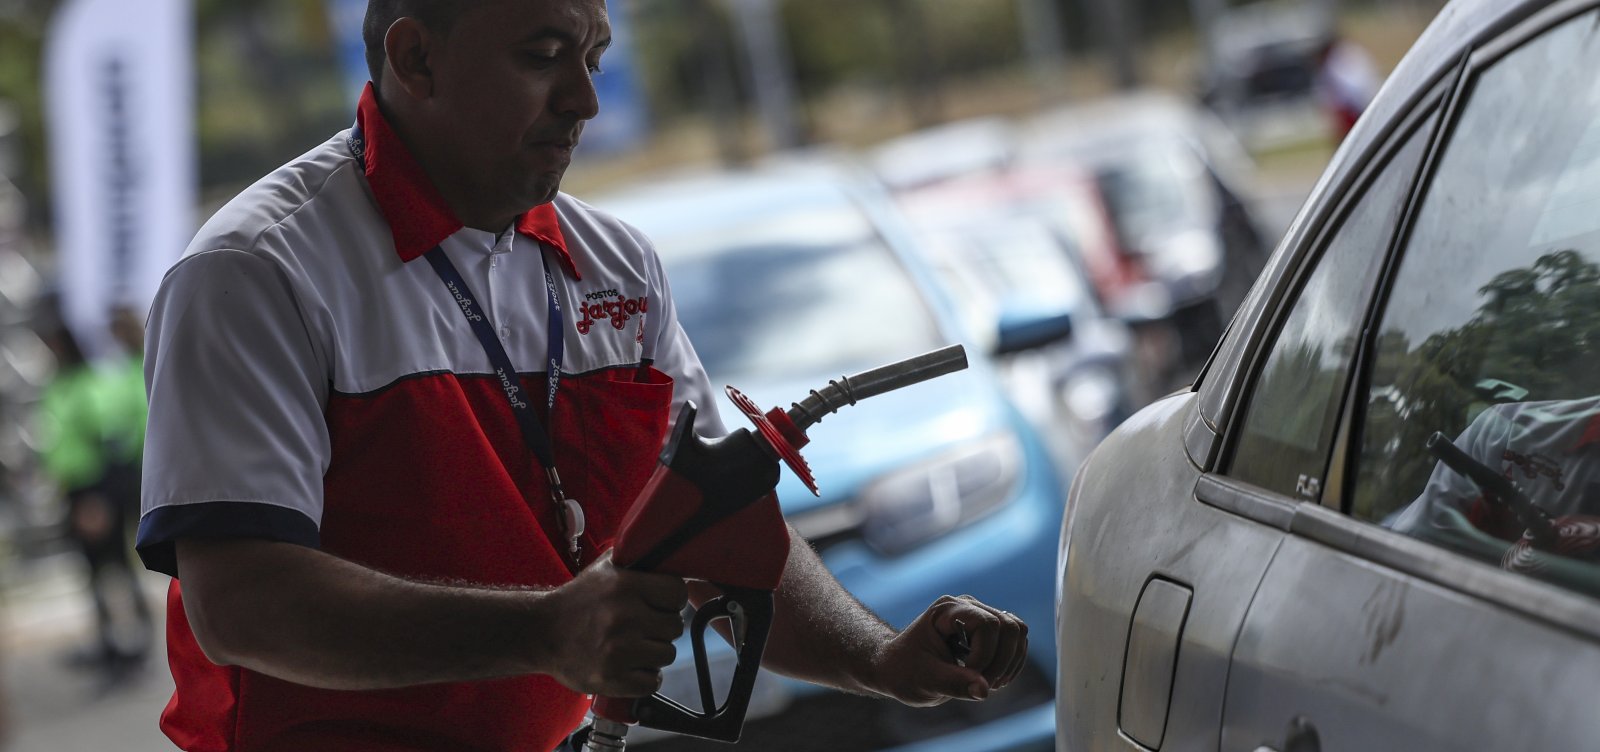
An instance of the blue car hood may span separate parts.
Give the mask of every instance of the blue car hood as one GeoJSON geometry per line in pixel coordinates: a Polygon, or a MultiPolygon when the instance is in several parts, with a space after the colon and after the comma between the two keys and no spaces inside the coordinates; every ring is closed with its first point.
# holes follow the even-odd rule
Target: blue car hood
{"type": "MultiPolygon", "coordinates": [[[[824,419],[808,431],[811,442],[801,450],[816,479],[821,496],[815,496],[784,466],[777,492],[785,514],[795,514],[849,500],[865,485],[883,474],[938,453],[942,450],[1006,427],[1014,430],[1014,415],[987,371],[967,370],[864,400],[824,419]]],[[[785,409],[838,374],[819,374],[803,378],[763,381],[746,378],[733,384],[764,410],[779,406],[785,409]]],[[[718,406],[725,424],[732,431],[752,425],[726,398],[718,406]]]]}

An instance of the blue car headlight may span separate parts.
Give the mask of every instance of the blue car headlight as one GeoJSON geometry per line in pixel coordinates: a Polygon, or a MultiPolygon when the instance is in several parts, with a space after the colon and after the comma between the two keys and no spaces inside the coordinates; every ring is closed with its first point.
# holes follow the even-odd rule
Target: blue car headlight
{"type": "Polygon", "coordinates": [[[964,443],[914,465],[891,472],[867,485],[857,499],[865,515],[863,533],[867,542],[882,553],[898,554],[990,513],[1011,499],[1021,478],[1025,460],[1022,445],[1012,432],[1001,432],[964,443]]]}

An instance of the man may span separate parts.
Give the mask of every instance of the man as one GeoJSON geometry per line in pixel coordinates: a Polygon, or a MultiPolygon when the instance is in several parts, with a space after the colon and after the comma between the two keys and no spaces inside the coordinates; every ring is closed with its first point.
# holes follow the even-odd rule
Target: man
{"type": "Polygon", "coordinates": [[[1319,54],[1314,83],[1314,93],[1328,120],[1335,142],[1342,142],[1381,88],[1383,81],[1371,57],[1364,48],[1350,40],[1336,34],[1323,46],[1319,54]]]}
{"type": "Polygon", "coordinates": [[[1473,460],[1510,480],[1532,505],[1551,518],[1555,539],[1536,548],[1517,543],[1533,533],[1506,500],[1498,499],[1443,462],[1437,463],[1421,494],[1385,524],[1396,531],[1443,545],[1514,571],[1543,576],[1594,592],[1597,584],[1595,532],[1600,516],[1600,405],[1600,396],[1576,399],[1511,402],[1489,405],[1452,442],[1473,460]]]}
{"type": "MultiPolygon", "coordinates": [[[[126,419],[134,410],[124,372],[98,370],[85,358],[74,335],[60,320],[54,320],[41,334],[57,360],[56,374],[41,395],[38,422],[41,467],[62,492],[67,504],[66,532],[84,559],[96,618],[96,644],[69,656],[70,665],[96,671],[102,692],[112,690],[135,676],[147,653],[152,617],[127,546],[128,521],[136,514],[137,501],[124,505],[127,471],[134,457],[126,439],[143,433],[143,424],[126,419]]],[[[142,386],[133,387],[141,418],[144,403],[142,386]]]]}
{"type": "MultiPolygon", "coordinates": [[[[637,231],[557,191],[583,125],[598,110],[591,78],[610,39],[603,0],[372,0],[365,25],[372,77],[352,128],[265,178],[212,217],[164,283],[148,323],[150,416],[139,549],[148,567],[177,576],[169,597],[169,652],[177,689],[161,720],[166,733],[185,750],[549,750],[580,723],[591,694],[640,697],[658,688],[687,603],[714,595],[704,584],[616,569],[604,552],[653,466],[675,406],[693,399],[706,433],[721,427],[706,378],[677,321],[658,259],[637,231]],[[640,303],[626,325],[578,329],[565,308],[601,290],[640,303]]],[[[985,697],[1017,676],[1026,653],[1026,627],[1011,615],[967,598],[943,598],[901,633],[890,629],[845,593],[797,537],[781,587],[765,665],[791,676],[920,705],[985,697]],[[965,628],[973,645],[965,667],[953,661],[944,640],[965,628]]]]}

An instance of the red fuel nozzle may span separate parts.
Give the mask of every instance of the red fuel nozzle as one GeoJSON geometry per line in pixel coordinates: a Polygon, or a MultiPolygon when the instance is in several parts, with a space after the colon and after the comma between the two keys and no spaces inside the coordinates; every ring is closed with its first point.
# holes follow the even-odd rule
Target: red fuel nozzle
{"type": "Polygon", "coordinates": [[[597,721],[584,748],[590,752],[624,751],[628,726],[633,724],[733,743],[739,738],[774,614],[774,592],[780,584],[789,552],[789,531],[773,491],[780,477],[779,458],[816,494],[815,480],[798,450],[808,442],[806,430],[825,416],[857,401],[967,367],[965,351],[954,346],[834,381],[786,411],[774,409],[765,413],[736,389],[728,388],[730,399],[755,423],[756,431],[740,430],[719,438],[702,438],[693,431],[696,411],[692,402],[682,406],[657,468],[620,525],[613,549],[613,562],[624,568],[665,573],[714,584],[723,594],[701,605],[688,629],[693,644],[702,708],[697,710],[658,693],[642,698],[597,698],[594,710],[597,721]],[[709,621],[726,618],[732,626],[737,658],[731,682],[720,705],[713,691],[704,637],[709,621]]]}
{"type": "Polygon", "coordinates": [[[775,408],[763,414],[759,406],[731,385],[726,388],[729,398],[754,424],[775,458],[783,460],[814,495],[820,495],[813,474],[798,450],[808,442],[806,431],[826,416],[858,401],[967,368],[968,364],[963,345],[952,346],[829,382],[827,388],[811,391],[811,396],[793,405],[787,412],[775,408]]]}

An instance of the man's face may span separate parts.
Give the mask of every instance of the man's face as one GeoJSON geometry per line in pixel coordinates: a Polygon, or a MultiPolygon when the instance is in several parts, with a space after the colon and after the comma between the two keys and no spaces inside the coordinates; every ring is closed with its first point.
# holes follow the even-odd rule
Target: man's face
{"type": "Polygon", "coordinates": [[[554,198],[585,122],[599,112],[592,77],[612,36],[603,0],[484,0],[467,6],[430,58],[437,96],[430,102],[432,124],[477,199],[515,214],[554,198]]]}

